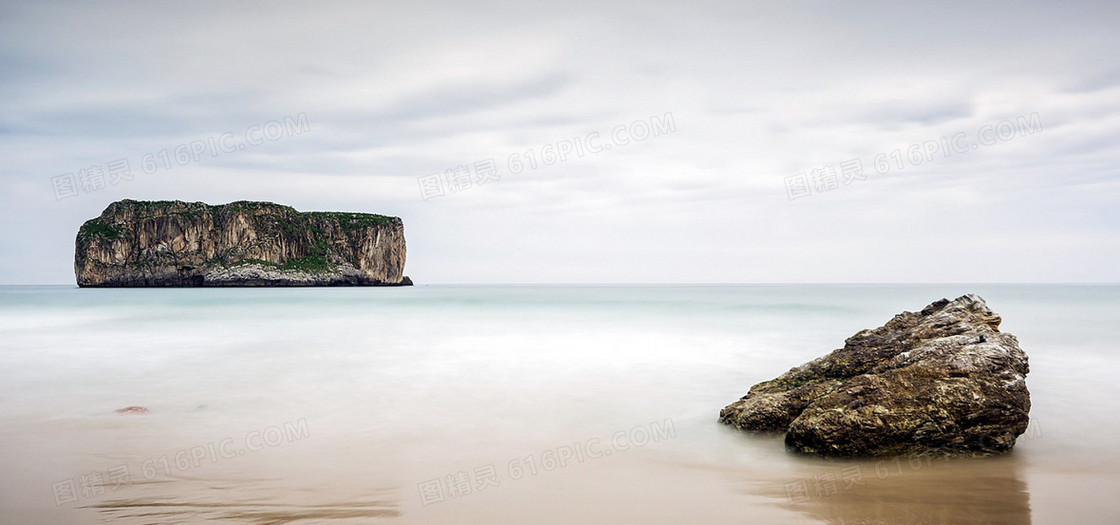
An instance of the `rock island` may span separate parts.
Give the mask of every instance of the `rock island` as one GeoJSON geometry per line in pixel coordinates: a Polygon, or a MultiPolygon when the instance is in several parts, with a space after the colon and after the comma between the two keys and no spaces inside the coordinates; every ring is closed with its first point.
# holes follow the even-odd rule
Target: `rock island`
{"type": "Polygon", "coordinates": [[[300,212],[291,207],[268,202],[240,201],[215,206],[200,202],[120,200],[109,205],[99,217],[87,221],[79,228],[75,245],[75,273],[78,286],[84,287],[313,286],[389,286],[412,285],[410,278],[403,275],[406,253],[403,223],[400,218],[366,213],[332,212],[300,212]]]}

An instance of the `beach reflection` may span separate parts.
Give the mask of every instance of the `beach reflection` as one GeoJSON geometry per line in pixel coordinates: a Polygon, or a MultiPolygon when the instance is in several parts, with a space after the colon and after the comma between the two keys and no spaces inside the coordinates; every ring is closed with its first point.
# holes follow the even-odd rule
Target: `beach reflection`
{"type": "Polygon", "coordinates": [[[277,525],[290,523],[329,522],[333,524],[366,523],[376,519],[400,517],[395,489],[363,487],[362,494],[345,494],[345,487],[293,486],[278,479],[256,478],[195,478],[178,476],[167,481],[130,483],[127,498],[108,500],[87,506],[99,513],[103,521],[115,523],[206,523],[216,521],[254,525],[277,525]]]}
{"type": "Polygon", "coordinates": [[[895,459],[839,463],[815,470],[805,478],[786,481],[782,487],[788,507],[821,522],[835,525],[920,523],[927,524],[1031,524],[1031,513],[1028,487],[1020,476],[1020,462],[1013,457],[967,459],[895,459]]]}

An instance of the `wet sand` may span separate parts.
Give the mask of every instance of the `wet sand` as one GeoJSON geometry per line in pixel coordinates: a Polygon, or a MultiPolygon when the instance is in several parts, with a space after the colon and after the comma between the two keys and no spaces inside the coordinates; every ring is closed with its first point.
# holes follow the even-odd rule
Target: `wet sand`
{"type": "MultiPolygon", "coordinates": [[[[1016,452],[1002,457],[969,459],[897,458],[874,460],[822,460],[785,454],[777,437],[743,435],[723,428],[720,446],[699,456],[686,451],[705,430],[687,421],[674,422],[673,434],[660,441],[622,450],[605,444],[606,455],[529,471],[530,461],[520,461],[525,475],[512,480],[508,463],[496,462],[498,485],[425,502],[418,486],[428,480],[486,463],[485,455],[448,462],[408,453],[404,443],[396,451],[375,446],[362,450],[355,442],[310,439],[212,461],[207,458],[178,472],[171,456],[170,474],[159,463],[169,450],[163,438],[121,435],[129,430],[107,418],[111,424],[94,426],[83,441],[22,443],[25,449],[46,453],[64,445],[75,453],[60,463],[25,462],[23,471],[6,470],[4,488],[41,502],[52,478],[44,472],[107,471],[114,465],[156,465],[152,479],[145,479],[143,467],[131,481],[103,486],[104,492],[80,504],[44,506],[5,516],[26,523],[243,523],[247,525],[333,523],[625,523],[737,522],[805,524],[1010,524],[1055,523],[1075,517],[1082,523],[1109,523],[1120,476],[1106,471],[1063,471],[1031,459],[1046,436],[1025,436],[1016,452]],[[1049,504],[1060,503],[1061,512],[1040,515],[1031,509],[1041,490],[1049,504]],[[12,474],[28,476],[26,484],[12,485],[12,474]]],[[[489,456],[540,459],[542,451],[515,447],[489,456]]]]}

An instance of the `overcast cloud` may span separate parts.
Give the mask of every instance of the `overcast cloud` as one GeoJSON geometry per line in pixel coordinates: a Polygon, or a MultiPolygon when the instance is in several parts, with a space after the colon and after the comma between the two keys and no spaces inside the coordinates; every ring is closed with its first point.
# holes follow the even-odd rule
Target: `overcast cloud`
{"type": "Polygon", "coordinates": [[[73,283],[73,239],[79,225],[117,199],[270,200],[305,210],[365,211],[403,217],[410,251],[406,271],[417,283],[690,282],[1117,282],[1120,273],[1120,6],[1112,2],[421,2],[6,2],[0,10],[0,130],[5,162],[0,167],[0,283],[73,283]],[[466,165],[473,178],[490,158],[500,179],[456,189],[428,176],[466,165]],[[603,149],[552,160],[551,152],[590,139],[603,149]],[[180,164],[174,149],[194,142],[208,149],[180,164]],[[290,127],[273,140],[261,140],[273,121],[290,127]],[[422,192],[421,180],[440,182],[443,195],[422,192]],[[81,175],[96,181],[100,166],[105,186],[81,188],[81,175]],[[107,172],[127,158],[131,178],[107,172]],[[69,173],[80,183],[72,192],[58,180],[69,173]]]}

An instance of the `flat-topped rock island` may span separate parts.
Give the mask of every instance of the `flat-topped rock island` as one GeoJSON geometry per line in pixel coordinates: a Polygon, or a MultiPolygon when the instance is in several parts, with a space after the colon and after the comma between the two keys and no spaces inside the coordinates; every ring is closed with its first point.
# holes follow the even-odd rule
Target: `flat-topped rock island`
{"type": "Polygon", "coordinates": [[[109,205],[99,217],[86,221],[79,229],[75,245],[75,275],[79,287],[392,286],[412,285],[411,280],[403,274],[406,257],[404,230],[401,218],[367,213],[333,212],[300,212],[291,207],[269,202],[239,201],[216,206],[200,202],[120,200],[109,205]]]}

